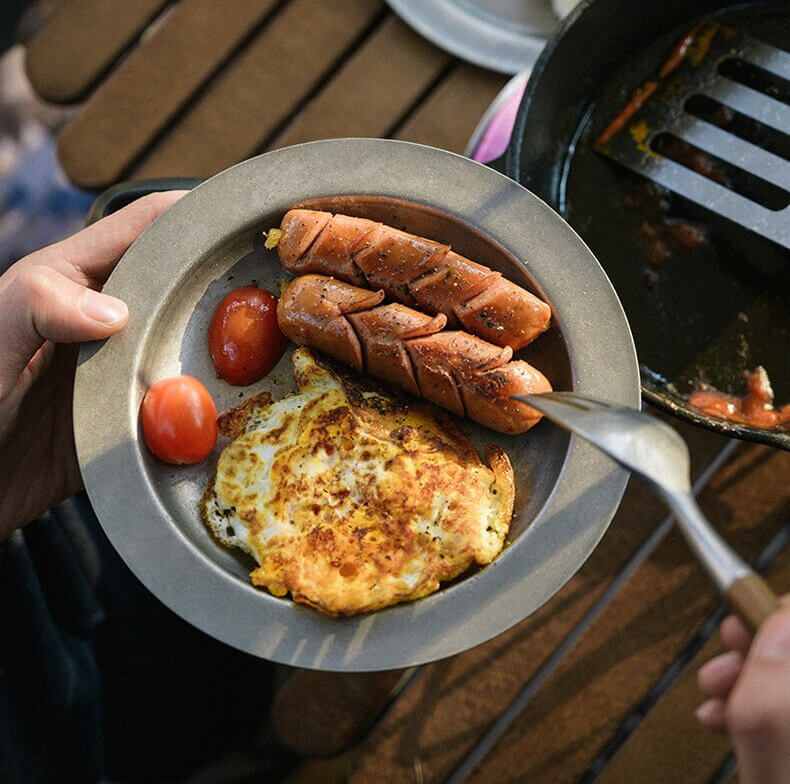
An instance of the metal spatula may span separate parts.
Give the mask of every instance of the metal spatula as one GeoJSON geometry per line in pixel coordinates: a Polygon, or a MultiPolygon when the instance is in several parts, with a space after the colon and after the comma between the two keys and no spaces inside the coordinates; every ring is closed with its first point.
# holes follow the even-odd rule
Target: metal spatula
{"type": "Polygon", "coordinates": [[[778,599],[765,582],[721,539],[701,512],[691,492],[689,451],[685,443],[677,432],[659,420],[646,414],[569,392],[554,392],[540,395],[514,396],[519,400],[544,413],[548,418],[592,443],[659,493],[668,504],[689,544],[731,607],[752,631],[756,631],[769,614],[779,607],[778,599]]]}
{"type": "Polygon", "coordinates": [[[790,91],[790,54],[762,43],[745,34],[714,22],[703,22],[684,38],[653,78],[648,80],[597,138],[595,149],[660,185],[768,239],[790,248],[790,91]]]}

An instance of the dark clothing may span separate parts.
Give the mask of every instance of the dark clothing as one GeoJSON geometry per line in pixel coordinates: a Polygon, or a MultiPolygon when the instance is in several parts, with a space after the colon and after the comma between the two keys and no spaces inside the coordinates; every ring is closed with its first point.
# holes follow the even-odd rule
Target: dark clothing
{"type": "Polygon", "coordinates": [[[0,564],[0,768],[2,782],[25,784],[96,781],[102,769],[100,679],[92,646],[95,629],[103,613],[66,536],[53,518],[39,521],[14,535],[4,544],[0,564]]]}
{"type": "Polygon", "coordinates": [[[0,779],[9,784],[93,783],[103,775],[116,780],[149,782],[182,777],[223,751],[249,742],[267,721],[272,685],[272,665],[215,641],[174,615],[142,586],[121,561],[102,532],[85,498],[78,496],[0,544],[0,779]]]}

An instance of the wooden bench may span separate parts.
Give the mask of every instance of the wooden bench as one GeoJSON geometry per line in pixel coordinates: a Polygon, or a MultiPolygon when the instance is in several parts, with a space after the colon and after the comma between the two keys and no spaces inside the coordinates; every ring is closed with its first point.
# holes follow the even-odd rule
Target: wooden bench
{"type": "Polygon", "coordinates": [[[40,96],[56,102],[82,103],[58,136],[58,157],[69,180],[85,188],[103,188],[128,177],[187,176],[205,177],[263,151],[308,140],[338,136],[389,136],[462,151],[481,115],[504,83],[505,77],[460,62],[424,40],[388,11],[382,0],[344,0],[338,4],[320,0],[238,0],[229,14],[226,5],[208,0],[121,2],[117,0],[62,0],[59,8],[28,44],[26,63],[29,79],[40,96]]]}

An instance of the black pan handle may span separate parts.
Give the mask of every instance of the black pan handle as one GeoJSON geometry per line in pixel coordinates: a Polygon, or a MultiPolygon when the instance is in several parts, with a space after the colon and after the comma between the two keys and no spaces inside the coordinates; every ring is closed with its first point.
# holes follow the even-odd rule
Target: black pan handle
{"type": "Polygon", "coordinates": [[[90,225],[101,218],[114,212],[141,197],[150,193],[172,190],[190,190],[204,181],[200,178],[170,177],[168,178],[155,178],[124,181],[109,188],[99,195],[92,205],[86,220],[86,225],[90,225]]]}

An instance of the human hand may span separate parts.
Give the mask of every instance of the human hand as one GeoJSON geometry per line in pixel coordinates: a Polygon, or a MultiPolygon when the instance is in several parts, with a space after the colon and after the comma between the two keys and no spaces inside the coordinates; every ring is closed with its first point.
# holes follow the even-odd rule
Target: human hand
{"type": "Polygon", "coordinates": [[[71,413],[74,375],[79,342],[106,338],[121,329],[129,318],[126,305],[116,298],[98,293],[121,256],[145,228],[185,192],[175,191],[148,195],[63,241],[37,251],[15,263],[0,278],[0,540],[82,487],[74,444],[71,413]]]}
{"type": "Polygon", "coordinates": [[[710,697],[697,711],[698,720],[707,728],[728,733],[733,743],[738,761],[739,779],[743,784],[784,784],[790,780],[790,597],[783,597],[782,607],[768,618],[752,641],[752,636],[738,618],[729,615],[721,624],[721,636],[729,651],[714,658],[701,667],[698,673],[698,685],[710,697]]]}

